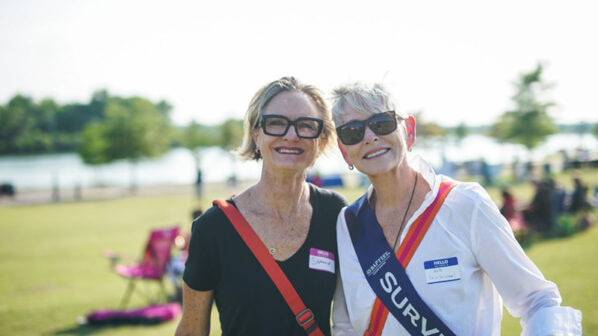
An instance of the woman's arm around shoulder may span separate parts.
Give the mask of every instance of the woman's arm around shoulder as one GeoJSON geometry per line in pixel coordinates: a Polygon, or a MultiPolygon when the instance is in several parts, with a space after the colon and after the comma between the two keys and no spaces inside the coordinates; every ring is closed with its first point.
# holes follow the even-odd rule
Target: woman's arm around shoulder
{"type": "Polygon", "coordinates": [[[197,291],[184,284],[183,285],[183,314],[176,331],[175,336],[181,336],[196,335],[207,336],[210,332],[210,321],[213,296],[214,290],[204,291],[197,291]]]}

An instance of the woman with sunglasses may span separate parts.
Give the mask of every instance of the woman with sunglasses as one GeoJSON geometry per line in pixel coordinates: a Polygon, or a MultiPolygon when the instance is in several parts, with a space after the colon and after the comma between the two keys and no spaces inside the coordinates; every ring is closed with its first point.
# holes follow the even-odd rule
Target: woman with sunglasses
{"type": "Polygon", "coordinates": [[[372,185],[364,196],[341,211],[337,224],[337,232],[340,274],[333,312],[333,334],[342,335],[500,335],[503,299],[510,314],[521,318],[524,335],[581,335],[581,313],[569,307],[560,307],[561,297],[555,284],[546,280],[538,269],[519,246],[508,224],[484,189],[476,183],[462,183],[438,174],[420,157],[406,158],[416,139],[414,117],[397,113],[390,95],[383,86],[357,83],[343,86],[334,91],[332,109],[341,151],[346,162],[368,176],[372,185]]]}
{"type": "Polygon", "coordinates": [[[263,162],[261,176],[256,184],[226,201],[237,209],[257,236],[266,257],[274,259],[295,290],[307,309],[299,315],[294,313],[260,263],[221,208],[212,207],[194,221],[184,276],[183,301],[183,314],[176,335],[208,335],[210,330],[210,314],[212,302],[216,303],[223,335],[306,335],[306,328],[314,335],[330,335],[330,307],[336,284],[336,245],[335,226],[337,215],[346,202],[338,193],[321,189],[306,182],[306,170],[334,139],[334,130],[330,112],[319,90],[312,86],[303,84],[293,77],[284,77],[261,88],[252,99],[246,115],[244,140],[238,152],[243,159],[263,162]]]}

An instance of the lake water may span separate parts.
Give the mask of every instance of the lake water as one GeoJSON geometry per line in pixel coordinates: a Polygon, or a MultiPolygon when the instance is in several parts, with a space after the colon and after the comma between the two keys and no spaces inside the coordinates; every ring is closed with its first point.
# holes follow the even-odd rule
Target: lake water
{"type": "MultiPolygon", "coordinates": [[[[19,190],[31,190],[50,189],[54,185],[64,188],[103,186],[125,186],[129,184],[131,166],[124,160],[97,166],[85,165],[76,153],[0,157],[0,182],[10,182],[19,190]]],[[[436,168],[441,167],[443,154],[448,161],[458,162],[471,161],[483,159],[493,165],[512,162],[514,160],[527,161],[529,154],[523,146],[498,143],[492,139],[481,135],[471,135],[458,142],[453,139],[438,140],[427,142],[418,141],[412,152],[421,154],[425,158],[436,168]]],[[[135,166],[135,174],[138,185],[143,186],[174,185],[193,184],[196,177],[195,164],[192,154],[186,149],[178,148],[172,150],[159,159],[144,159],[135,166]]],[[[204,182],[223,182],[234,173],[239,180],[257,179],[260,173],[261,165],[255,162],[234,161],[231,155],[216,147],[202,150],[200,165],[204,182]]],[[[534,150],[532,159],[539,161],[552,154],[565,150],[573,154],[576,148],[583,148],[593,152],[598,151],[598,142],[593,135],[556,134],[552,136],[541,146],[534,150]]],[[[339,152],[335,151],[319,158],[311,171],[317,171],[321,174],[358,174],[354,172],[349,172],[339,152]]]]}

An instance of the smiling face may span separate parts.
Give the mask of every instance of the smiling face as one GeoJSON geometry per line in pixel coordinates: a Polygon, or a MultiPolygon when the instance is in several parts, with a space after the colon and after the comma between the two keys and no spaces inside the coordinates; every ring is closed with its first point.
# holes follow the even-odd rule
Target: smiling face
{"type": "MultiPolygon", "coordinates": [[[[354,145],[344,145],[339,140],[339,146],[347,163],[353,165],[360,171],[369,176],[374,177],[388,173],[398,168],[404,161],[406,154],[408,144],[412,145],[415,138],[414,128],[415,124],[414,119],[411,117],[405,120],[405,124],[399,123],[397,129],[390,133],[385,135],[377,135],[368,127],[365,128],[365,132],[362,140],[354,145]]],[[[369,115],[358,111],[350,106],[346,106],[339,126],[351,121],[368,119],[373,113],[369,115]]],[[[374,111],[377,113],[383,111],[374,111]]]]}
{"type": "MultiPolygon", "coordinates": [[[[275,169],[303,171],[309,167],[315,160],[318,153],[319,139],[309,139],[297,137],[295,127],[291,126],[285,135],[279,136],[266,135],[261,127],[253,130],[253,137],[257,147],[260,151],[262,156],[264,169],[275,169]]],[[[293,121],[301,117],[321,118],[315,105],[309,97],[302,93],[294,91],[286,91],[278,94],[269,101],[263,112],[263,116],[270,115],[278,115],[283,116],[293,121]]]]}

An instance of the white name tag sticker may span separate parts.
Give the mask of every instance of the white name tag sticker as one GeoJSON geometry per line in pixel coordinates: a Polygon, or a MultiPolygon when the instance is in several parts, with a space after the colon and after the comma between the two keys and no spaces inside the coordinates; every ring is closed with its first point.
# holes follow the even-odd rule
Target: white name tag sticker
{"type": "Polygon", "coordinates": [[[335,265],[334,254],[327,251],[314,248],[310,248],[309,264],[309,268],[311,269],[329,272],[335,274],[335,265]]]}
{"type": "Polygon", "coordinates": [[[424,266],[427,284],[431,284],[454,281],[461,279],[461,271],[456,257],[449,258],[426,261],[424,262],[424,266]]]}

